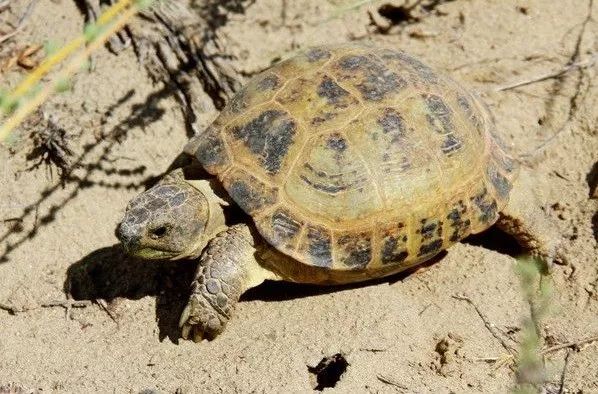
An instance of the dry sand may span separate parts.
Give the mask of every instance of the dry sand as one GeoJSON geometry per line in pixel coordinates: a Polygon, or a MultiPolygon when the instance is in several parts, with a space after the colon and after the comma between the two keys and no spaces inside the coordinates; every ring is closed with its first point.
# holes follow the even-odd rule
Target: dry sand
{"type": "MultiPolygon", "coordinates": [[[[166,392],[309,392],[315,386],[309,368],[326,356],[342,353],[349,365],[332,392],[505,392],[514,386],[515,374],[508,364],[487,363],[480,358],[503,357],[509,353],[489,331],[473,305],[452,297],[460,293],[469,297],[507,345],[518,349],[523,319],[530,315],[516,276],[513,241],[496,230],[457,245],[425,269],[369,284],[334,290],[268,282],[247,295],[224,333],[214,341],[198,343],[181,340],[176,325],[194,269],[192,262],[143,262],[124,257],[113,233],[129,199],[144,189],[144,184],[161,175],[180,152],[188,136],[177,100],[161,84],[153,84],[131,48],[116,56],[104,49],[94,56],[95,71],[78,75],[71,92],[55,97],[42,108],[53,124],[66,130],[77,168],[64,186],[42,166],[28,171],[33,162],[26,159],[32,144],[26,138],[13,146],[14,153],[0,146],[0,255],[0,385],[12,382],[45,392],[138,392],[144,388],[166,392]],[[47,304],[68,299],[65,290],[74,300],[91,301],[68,309],[47,304]],[[119,141],[102,137],[116,130],[123,130],[119,141]]],[[[244,14],[236,15],[218,32],[237,72],[253,73],[267,67],[275,59],[314,44],[364,39],[400,47],[480,91],[496,115],[498,126],[520,154],[530,152],[558,131],[562,130],[533,163],[544,205],[561,234],[570,265],[554,267],[552,309],[540,326],[547,346],[598,335],[598,200],[589,198],[598,176],[598,91],[596,66],[517,89],[495,92],[500,85],[536,76],[588,58],[598,50],[598,5],[585,0],[448,0],[406,24],[391,26],[376,11],[383,2],[374,2],[340,14],[335,11],[348,2],[256,0],[244,14]]],[[[547,388],[558,391],[562,375],[566,392],[598,393],[598,342],[571,349],[565,367],[567,348],[546,355],[547,388]]],[[[22,47],[52,38],[60,43],[80,32],[85,22],[73,0],[39,1],[16,43],[22,47]]],[[[16,66],[3,76],[3,87],[13,86],[25,72],[16,66]]],[[[23,132],[49,128],[47,119],[32,119],[23,132]]],[[[11,9],[20,16],[27,2],[18,0],[11,9]]],[[[205,126],[216,116],[214,110],[201,114],[205,126]]]]}

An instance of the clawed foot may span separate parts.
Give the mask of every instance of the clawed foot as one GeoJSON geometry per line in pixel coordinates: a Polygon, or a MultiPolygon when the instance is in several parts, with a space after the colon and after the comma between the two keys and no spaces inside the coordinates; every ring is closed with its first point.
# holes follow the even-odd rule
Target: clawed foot
{"type": "Polygon", "coordinates": [[[183,339],[190,339],[198,343],[204,339],[212,339],[222,331],[229,318],[225,315],[223,311],[213,307],[201,294],[193,293],[180,318],[179,325],[182,331],[181,335],[183,339]]]}
{"type": "Polygon", "coordinates": [[[253,245],[253,240],[251,231],[247,225],[237,224],[219,233],[211,240],[203,251],[199,262],[195,280],[191,283],[191,296],[181,316],[179,325],[182,329],[182,338],[191,339],[197,342],[203,339],[211,339],[223,331],[227,323],[231,317],[242,293],[249,288],[259,285],[267,277],[272,274],[261,267],[255,259],[256,250],[253,245]]]}

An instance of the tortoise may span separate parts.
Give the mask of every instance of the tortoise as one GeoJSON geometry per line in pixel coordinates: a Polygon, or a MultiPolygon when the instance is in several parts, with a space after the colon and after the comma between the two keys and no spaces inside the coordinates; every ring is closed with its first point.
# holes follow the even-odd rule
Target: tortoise
{"type": "Polygon", "coordinates": [[[536,200],[531,172],[517,163],[507,145],[500,139],[492,115],[481,99],[448,77],[401,50],[354,43],[311,48],[256,75],[231,100],[214,122],[204,131],[191,139],[184,150],[210,175],[206,177],[188,167],[169,172],[158,184],[131,200],[116,232],[128,253],[148,259],[200,259],[188,303],[180,319],[183,337],[198,340],[215,337],[225,328],[242,293],[268,279],[326,285],[351,283],[387,276],[425,262],[468,235],[478,233],[495,224],[516,238],[522,246],[549,265],[557,258],[558,236],[536,200]]]}

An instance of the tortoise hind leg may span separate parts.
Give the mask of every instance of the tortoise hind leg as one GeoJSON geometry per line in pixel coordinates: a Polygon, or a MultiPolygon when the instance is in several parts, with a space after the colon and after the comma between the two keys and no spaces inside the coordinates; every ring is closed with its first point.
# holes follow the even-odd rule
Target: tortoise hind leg
{"type": "Polygon", "coordinates": [[[497,225],[500,229],[513,236],[523,248],[546,263],[549,269],[554,262],[564,264],[568,263],[560,248],[561,237],[557,230],[555,225],[542,209],[538,198],[535,192],[535,186],[531,175],[527,169],[521,168],[519,176],[515,182],[507,205],[500,213],[497,225]]]}

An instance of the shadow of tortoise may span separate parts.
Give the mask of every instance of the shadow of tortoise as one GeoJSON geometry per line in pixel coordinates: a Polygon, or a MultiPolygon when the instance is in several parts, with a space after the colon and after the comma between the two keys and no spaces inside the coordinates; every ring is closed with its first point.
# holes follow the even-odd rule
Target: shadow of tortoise
{"type": "MultiPolygon", "coordinates": [[[[64,291],[75,300],[95,300],[102,299],[108,302],[121,298],[136,300],[148,296],[156,296],[156,318],[158,325],[160,342],[166,338],[175,344],[180,340],[179,318],[188,300],[190,288],[198,263],[194,260],[160,261],[147,261],[127,255],[119,243],[92,252],[70,266],[64,284],[64,291]]],[[[403,280],[419,270],[433,266],[444,258],[448,252],[443,251],[427,262],[390,276],[352,284],[327,286],[268,281],[257,287],[249,290],[241,297],[241,302],[258,300],[268,302],[275,302],[322,295],[333,292],[378,285],[384,283],[393,284],[403,280]]],[[[491,228],[483,233],[465,238],[464,243],[483,247],[516,257],[520,250],[516,242],[497,229],[491,228]]]]}

